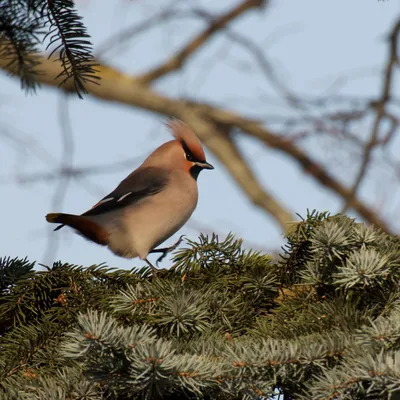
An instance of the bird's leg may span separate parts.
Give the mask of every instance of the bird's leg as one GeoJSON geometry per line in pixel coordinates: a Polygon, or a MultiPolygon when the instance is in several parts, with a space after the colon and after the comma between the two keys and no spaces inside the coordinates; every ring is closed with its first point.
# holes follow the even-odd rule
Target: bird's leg
{"type": "Polygon", "coordinates": [[[156,263],[157,267],[160,261],[161,262],[166,256],[169,253],[176,249],[180,244],[185,236],[186,235],[181,235],[178,241],[173,245],[169,247],[156,249],[151,250],[149,253],[162,253],[162,255],[157,259],[156,263]]]}
{"type": "Polygon", "coordinates": [[[144,260],[151,269],[154,276],[155,275],[159,272],[159,271],[146,257],[144,260]]]}

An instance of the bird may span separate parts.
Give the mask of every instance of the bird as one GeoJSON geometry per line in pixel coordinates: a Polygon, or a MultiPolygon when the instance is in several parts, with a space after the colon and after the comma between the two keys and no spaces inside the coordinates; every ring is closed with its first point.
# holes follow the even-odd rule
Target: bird
{"type": "Polygon", "coordinates": [[[138,257],[146,262],[154,273],[158,270],[148,259],[149,253],[163,253],[159,260],[178,245],[182,238],[173,246],[165,248],[156,248],[179,230],[189,219],[198,204],[198,192],[197,179],[202,170],[215,168],[206,159],[201,142],[191,128],[179,119],[171,119],[167,125],[174,138],[160,146],[147,157],[141,165],[120,182],[116,188],[87,211],[80,215],[61,213],[50,213],[45,216],[48,222],[61,224],[53,230],[56,231],[66,226],[73,228],[75,232],[92,242],[105,246],[117,256],[129,259],[138,257]]]}

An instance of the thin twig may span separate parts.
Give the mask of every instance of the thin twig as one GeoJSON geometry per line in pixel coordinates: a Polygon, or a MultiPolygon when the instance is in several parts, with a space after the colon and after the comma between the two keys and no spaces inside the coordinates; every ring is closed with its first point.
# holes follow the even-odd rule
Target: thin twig
{"type": "MultiPolygon", "coordinates": [[[[138,165],[139,161],[143,161],[143,156],[139,156],[134,158],[129,158],[125,160],[115,162],[108,164],[103,164],[84,167],[80,167],[66,166],[62,165],[58,168],[52,171],[35,172],[31,174],[19,175],[16,178],[17,183],[24,184],[30,184],[40,182],[50,182],[64,178],[70,178],[78,180],[85,176],[114,173],[121,170],[132,169],[133,166],[138,165]]],[[[4,177],[0,176],[0,183],[14,183],[15,179],[10,179],[10,177],[5,175],[4,177]]]]}
{"type": "Polygon", "coordinates": [[[155,26],[159,26],[160,22],[165,22],[172,18],[180,17],[178,11],[174,9],[168,9],[144,21],[137,25],[127,27],[117,32],[108,38],[101,44],[97,47],[95,54],[98,59],[102,57],[110,50],[114,51],[123,44],[127,41],[135,37],[141,33],[145,32],[155,26]]]}
{"type": "MultiPolygon", "coordinates": [[[[296,108],[300,108],[304,109],[305,107],[302,103],[281,81],[276,74],[271,64],[264,54],[261,47],[259,46],[253,41],[240,33],[236,32],[231,29],[225,28],[222,33],[233,42],[241,46],[244,50],[252,55],[263,74],[267,79],[268,81],[277,92],[282,95],[285,100],[292,106],[296,108]]],[[[207,19],[211,23],[213,19],[211,14],[201,10],[193,10],[193,13],[207,19]]]]}
{"type": "Polygon", "coordinates": [[[165,62],[151,70],[139,76],[138,79],[142,84],[147,84],[169,73],[177,70],[181,68],[190,56],[194,54],[199,48],[209,41],[210,38],[219,31],[223,29],[232,21],[247,11],[253,8],[260,7],[265,3],[265,0],[245,0],[236,7],[212,21],[209,25],[208,28],[191,40],[179,51],[173,56],[165,62]]]}
{"type": "MultiPolygon", "coordinates": [[[[268,130],[256,121],[253,121],[221,109],[214,107],[202,105],[203,112],[205,116],[223,124],[239,127],[243,132],[259,139],[269,147],[284,153],[292,158],[312,177],[323,186],[328,188],[337,194],[342,198],[347,198],[351,191],[336,179],[319,163],[289,140],[284,139],[268,130]]],[[[352,206],[356,212],[366,220],[373,224],[384,231],[390,232],[389,226],[381,219],[377,213],[356,197],[354,197],[352,206]]]]}
{"type": "MultiPolygon", "coordinates": [[[[59,117],[61,132],[63,154],[62,152],[61,169],[68,169],[72,167],[74,152],[75,148],[69,113],[68,98],[66,94],[61,94],[59,101],[59,117]]],[[[60,177],[55,189],[51,204],[51,210],[62,210],[62,206],[71,180],[69,175],[65,175],[60,177]]],[[[57,254],[60,236],[52,234],[53,227],[49,227],[49,232],[46,250],[43,259],[45,264],[50,266],[54,261],[57,254]]]]}
{"type": "Polygon", "coordinates": [[[399,60],[397,52],[398,38],[400,31],[400,19],[394,26],[390,35],[390,47],[389,56],[386,64],[382,92],[380,99],[372,104],[371,105],[375,110],[376,114],[369,140],[365,146],[360,167],[348,197],[344,198],[345,202],[342,212],[346,212],[352,205],[356,194],[361,184],[367,173],[369,164],[374,150],[378,144],[378,138],[380,131],[380,127],[384,119],[387,115],[385,109],[387,103],[390,99],[391,95],[392,84],[395,66],[399,63],[399,60]]]}
{"type": "MultiPolygon", "coordinates": [[[[235,155],[228,140],[223,140],[224,134],[216,127],[221,126],[237,128],[249,135],[257,138],[267,145],[284,153],[301,165],[315,180],[344,199],[349,196],[349,190],[341,182],[336,179],[320,164],[309,156],[294,144],[265,128],[260,122],[249,119],[219,107],[204,103],[178,100],[155,92],[148,86],[140,84],[135,77],[121,72],[109,66],[99,65],[102,85],[87,84],[87,89],[93,96],[105,100],[127,104],[166,116],[171,116],[183,119],[190,119],[190,115],[195,115],[195,119],[187,121],[211,151],[218,156],[223,165],[227,165],[228,158],[235,155]]],[[[390,231],[389,227],[379,216],[376,212],[355,196],[353,203],[354,210],[366,220],[385,231],[390,231]]],[[[41,83],[57,87],[59,81],[55,77],[61,66],[52,60],[47,60],[43,56],[40,66],[41,73],[39,77],[41,83]]],[[[233,164],[229,172],[242,189],[248,193],[243,183],[257,185],[252,189],[256,192],[260,190],[258,182],[252,179],[246,181],[245,171],[249,168],[247,162],[242,161],[235,166],[233,164]],[[242,174],[241,180],[237,181],[237,172],[242,174]]],[[[0,67],[17,76],[18,72],[0,59],[0,67]]],[[[67,84],[60,90],[70,90],[73,88],[67,84]]],[[[264,203],[260,203],[262,208],[267,211],[264,203]]],[[[276,221],[280,220],[272,214],[276,221]]]]}

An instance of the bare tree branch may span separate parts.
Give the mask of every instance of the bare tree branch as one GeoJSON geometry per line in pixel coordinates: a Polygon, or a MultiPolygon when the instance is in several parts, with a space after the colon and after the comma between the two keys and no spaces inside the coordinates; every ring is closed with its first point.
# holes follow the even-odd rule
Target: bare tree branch
{"type": "MultiPolygon", "coordinates": [[[[378,101],[372,103],[371,105],[375,110],[376,114],[369,140],[365,146],[360,167],[348,197],[345,197],[345,204],[343,208],[344,213],[350,206],[351,208],[355,196],[368,170],[368,165],[371,159],[373,151],[379,143],[379,137],[380,127],[385,118],[388,118],[393,123],[393,118],[388,117],[385,108],[390,98],[394,72],[394,68],[399,64],[398,51],[398,39],[400,32],[400,18],[394,26],[389,37],[390,43],[390,47],[389,56],[385,68],[384,78],[381,97],[378,101]]],[[[391,131],[395,130],[397,126],[392,126],[391,131]]]]}
{"type": "MultiPolygon", "coordinates": [[[[252,201],[269,213],[278,222],[282,229],[286,229],[288,223],[296,219],[285,207],[277,202],[272,195],[263,189],[229,137],[224,132],[220,132],[215,124],[200,116],[196,110],[186,102],[181,100],[175,100],[161,96],[145,86],[137,82],[135,78],[129,77],[109,67],[101,66],[99,70],[102,79],[100,85],[92,84],[87,85],[88,90],[93,90],[93,95],[113,101],[120,101],[167,116],[173,116],[181,119],[193,127],[199,136],[212,152],[216,155],[252,201]]],[[[58,82],[57,78],[59,65],[51,59],[47,61],[44,57],[40,66],[41,73],[40,78],[42,83],[57,86],[58,82]]],[[[68,83],[59,89],[74,90],[68,83]]],[[[7,65],[0,60],[0,68],[7,68],[7,65]]]]}
{"type": "Polygon", "coordinates": [[[296,218],[278,202],[272,194],[263,189],[237,147],[230,134],[230,130],[221,125],[211,123],[208,119],[201,116],[196,113],[183,110],[182,114],[178,114],[178,117],[189,124],[203,140],[205,144],[209,147],[222,163],[252,202],[272,215],[279,224],[284,232],[296,218]]]}
{"type": "MultiPolygon", "coordinates": [[[[244,117],[216,106],[194,102],[179,100],[158,94],[148,86],[144,85],[134,77],[130,76],[105,65],[100,65],[98,69],[101,77],[100,85],[88,84],[87,89],[93,96],[106,100],[124,103],[166,116],[173,116],[181,119],[190,125],[209,149],[213,152],[228,170],[232,176],[253,202],[272,215],[275,220],[283,227],[283,220],[287,223],[295,219],[290,213],[264,190],[255,178],[247,164],[239,154],[229,133],[231,129],[238,128],[249,135],[257,138],[267,145],[284,153],[289,156],[302,166],[314,179],[343,198],[349,197],[350,190],[333,177],[325,168],[306,154],[292,142],[273,133],[264,127],[261,123],[244,117]]],[[[59,82],[57,78],[60,68],[58,63],[44,57],[41,61],[39,78],[42,83],[57,87],[59,82]]],[[[356,212],[366,220],[385,231],[389,231],[389,227],[385,223],[375,212],[355,196],[352,206],[356,212]]],[[[0,59],[0,67],[15,75],[17,72],[0,59]]],[[[67,84],[60,90],[73,90],[72,86],[67,84]]]]}
{"type": "MultiPolygon", "coordinates": [[[[61,168],[71,168],[72,165],[75,148],[74,140],[70,120],[69,108],[67,95],[62,92],[59,101],[58,109],[61,133],[62,141],[62,149],[61,168]]],[[[61,176],[55,189],[51,204],[51,209],[62,209],[62,205],[70,183],[70,176],[61,176]]],[[[52,265],[53,262],[56,256],[60,237],[57,235],[48,235],[47,245],[43,259],[47,265],[52,265]]],[[[48,232],[51,232],[52,228],[48,227],[48,232]]]]}
{"type": "MultiPolygon", "coordinates": [[[[234,43],[239,45],[247,52],[251,54],[259,67],[261,71],[268,81],[285,100],[291,105],[296,108],[305,108],[300,101],[280,80],[276,74],[271,64],[266,57],[261,47],[253,41],[240,33],[236,32],[231,29],[226,28],[222,33],[226,36],[234,43]]],[[[211,14],[201,10],[196,9],[192,11],[194,14],[206,19],[212,24],[213,19],[211,14]]]]}
{"type": "MultiPolygon", "coordinates": [[[[309,174],[322,185],[330,189],[343,198],[347,198],[351,191],[343,185],[331,175],[328,172],[324,167],[314,160],[289,140],[283,138],[269,131],[256,121],[250,120],[224,110],[206,105],[197,106],[205,108],[204,113],[209,117],[222,124],[238,127],[244,132],[263,141],[268,147],[273,148],[290,156],[309,174]]],[[[371,209],[364,203],[355,196],[351,207],[367,221],[368,221],[384,231],[391,232],[386,223],[371,209]]]]}
{"type": "Polygon", "coordinates": [[[138,78],[141,83],[147,84],[169,73],[180,69],[191,55],[195,52],[203,45],[208,42],[211,37],[219,31],[223,29],[232,21],[243,14],[250,9],[263,6],[266,0],[245,0],[237,6],[213,21],[209,24],[208,28],[190,41],[179,51],[167,61],[159,66],[139,76],[138,78]]]}
{"type": "MultiPolygon", "coordinates": [[[[43,171],[17,176],[16,181],[21,184],[30,184],[38,182],[51,182],[60,179],[60,177],[69,177],[75,179],[80,179],[85,176],[102,174],[114,173],[121,170],[130,169],[141,161],[144,157],[136,157],[108,164],[103,164],[84,167],[62,166],[51,171],[43,171]]],[[[9,175],[0,176],[0,184],[15,183],[15,178],[10,179],[9,175]]]]}
{"type": "Polygon", "coordinates": [[[101,58],[110,50],[114,51],[128,40],[132,39],[132,37],[136,36],[141,33],[146,31],[154,26],[158,25],[161,22],[165,22],[169,19],[179,17],[177,10],[171,9],[167,9],[147,20],[142,22],[139,24],[122,29],[124,30],[119,31],[111,36],[96,48],[96,57],[101,58]]]}

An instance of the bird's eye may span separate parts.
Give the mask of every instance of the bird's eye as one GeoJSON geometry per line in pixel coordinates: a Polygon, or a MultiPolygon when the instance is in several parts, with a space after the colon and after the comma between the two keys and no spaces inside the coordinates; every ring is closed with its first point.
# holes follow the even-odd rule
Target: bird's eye
{"type": "Polygon", "coordinates": [[[192,154],[188,152],[186,152],[185,155],[186,159],[191,162],[194,162],[195,160],[192,154]]]}

